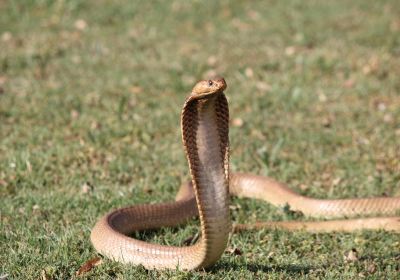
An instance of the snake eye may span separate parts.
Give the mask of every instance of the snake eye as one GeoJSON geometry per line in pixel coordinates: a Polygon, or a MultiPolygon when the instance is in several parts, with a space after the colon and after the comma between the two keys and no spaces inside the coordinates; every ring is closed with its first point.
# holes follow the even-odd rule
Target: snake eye
{"type": "Polygon", "coordinates": [[[214,85],[213,84],[213,83],[210,79],[208,82],[209,87],[210,86],[214,85]]]}

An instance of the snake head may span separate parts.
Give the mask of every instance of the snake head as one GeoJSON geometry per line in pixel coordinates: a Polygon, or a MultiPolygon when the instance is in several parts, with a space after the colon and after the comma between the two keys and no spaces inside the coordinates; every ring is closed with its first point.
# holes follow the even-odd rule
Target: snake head
{"type": "Polygon", "coordinates": [[[218,93],[222,92],[226,89],[227,85],[224,79],[225,78],[215,78],[217,79],[203,80],[198,82],[194,87],[191,93],[191,98],[200,99],[207,97],[216,93],[218,93]]]}

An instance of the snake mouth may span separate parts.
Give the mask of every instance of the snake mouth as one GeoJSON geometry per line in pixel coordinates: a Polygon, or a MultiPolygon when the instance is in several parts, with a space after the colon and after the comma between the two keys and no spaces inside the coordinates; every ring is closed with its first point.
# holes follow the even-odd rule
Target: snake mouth
{"type": "Polygon", "coordinates": [[[222,93],[223,93],[222,89],[221,91],[205,93],[198,94],[191,96],[191,99],[194,100],[204,100],[212,98],[217,96],[222,93]]]}

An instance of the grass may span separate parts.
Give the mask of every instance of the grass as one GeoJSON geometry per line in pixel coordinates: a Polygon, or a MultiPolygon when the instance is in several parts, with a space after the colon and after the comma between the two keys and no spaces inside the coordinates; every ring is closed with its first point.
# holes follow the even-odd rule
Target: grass
{"type": "MultiPolygon", "coordinates": [[[[97,256],[89,241],[90,231],[97,219],[111,209],[124,205],[172,200],[180,183],[189,177],[180,139],[179,114],[185,97],[197,80],[216,74],[225,76],[232,120],[231,133],[231,169],[267,175],[288,183],[293,189],[310,196],[325,198],[358,197],[399,194],[400,182],[400,20],[400,5],[398,1],[333,1],[328,3],[293,1],[246,2],[236,1],[207,2],[165,1],[146,2],[128,1],[32,1],[0,1],[0,206],[0,275],[8,274],[10,279],[75,279],[146,279],[150,278],[171,279],[266,279],[394,279],[399,276],[400,239],[398,234],[379,231],[321,234],[265,230],[232,235],[227,251],[216,265],[206,272],[150,271],[105,260],[101,265],[78,278],[75,273],[83,263],[97,256]],[[343,257],[355,248],[359,257],[351,262],[343,257]],[[85,183],[92,186],[87,192],[83,191],[85,183]],[[231,253],[236,247],[242,254],[231,253]]],[[[285,212],[258,201],[233,199],[233,219],[240,222],[251,222],[261,219],[292,219],[285,212]]],[[[167,244],[178,244],[197,231],[197,220],[185,226],[140,234],[145,240],[167,244]]]]}

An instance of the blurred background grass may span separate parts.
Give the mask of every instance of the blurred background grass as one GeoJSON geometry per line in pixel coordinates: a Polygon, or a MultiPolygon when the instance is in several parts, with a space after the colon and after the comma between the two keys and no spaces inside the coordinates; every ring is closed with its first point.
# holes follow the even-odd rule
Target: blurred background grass
{"type": "MultiPolygon", "coordinates": [[[[231,169],[271,176],[286,183],[303,194],[322,198],[357,197],[399,194],[400,180],[400,18],[399,1],[336,1],[322,3],[318,1],[195,1],[190,3],[185,1],[33,1],[0,1],[0,193],[1,199],[0,272],[16,279],[36,279],[42,275],[56,279],[71,278],[82,264],[97,255],[89,243],[90,230],[98,218],[110,209],[134,203],[160,202],[173,199],[180,182],[189,178],[180,138],[179,115],[185,97],[197,80],[217,75],[226,77],[231,111],[231,169]]],[[[264,230],[232,236],[226,255],[210,272],[157,272],[106,261],[82,277],[98,279],[199,278],[359,278],[394,279],[399,272],[400,239],[398,234],[379,232],[360,232],[353,234],[315,234],[264,230]],[[345,256],[354,247],[360,257],[350,262],[345,256]],[[242,254],[232,253],[236,247],[242,254]]],[[[251,222],[261,219],[291,219],[291,215],[260,202],[234,199],[232,210],[235,221],[251,222]]],[[[186,238],[197,231],[197,222],[193,220],[190,225],[139,235],[153,242],[181,245],[186,238]]]]}

